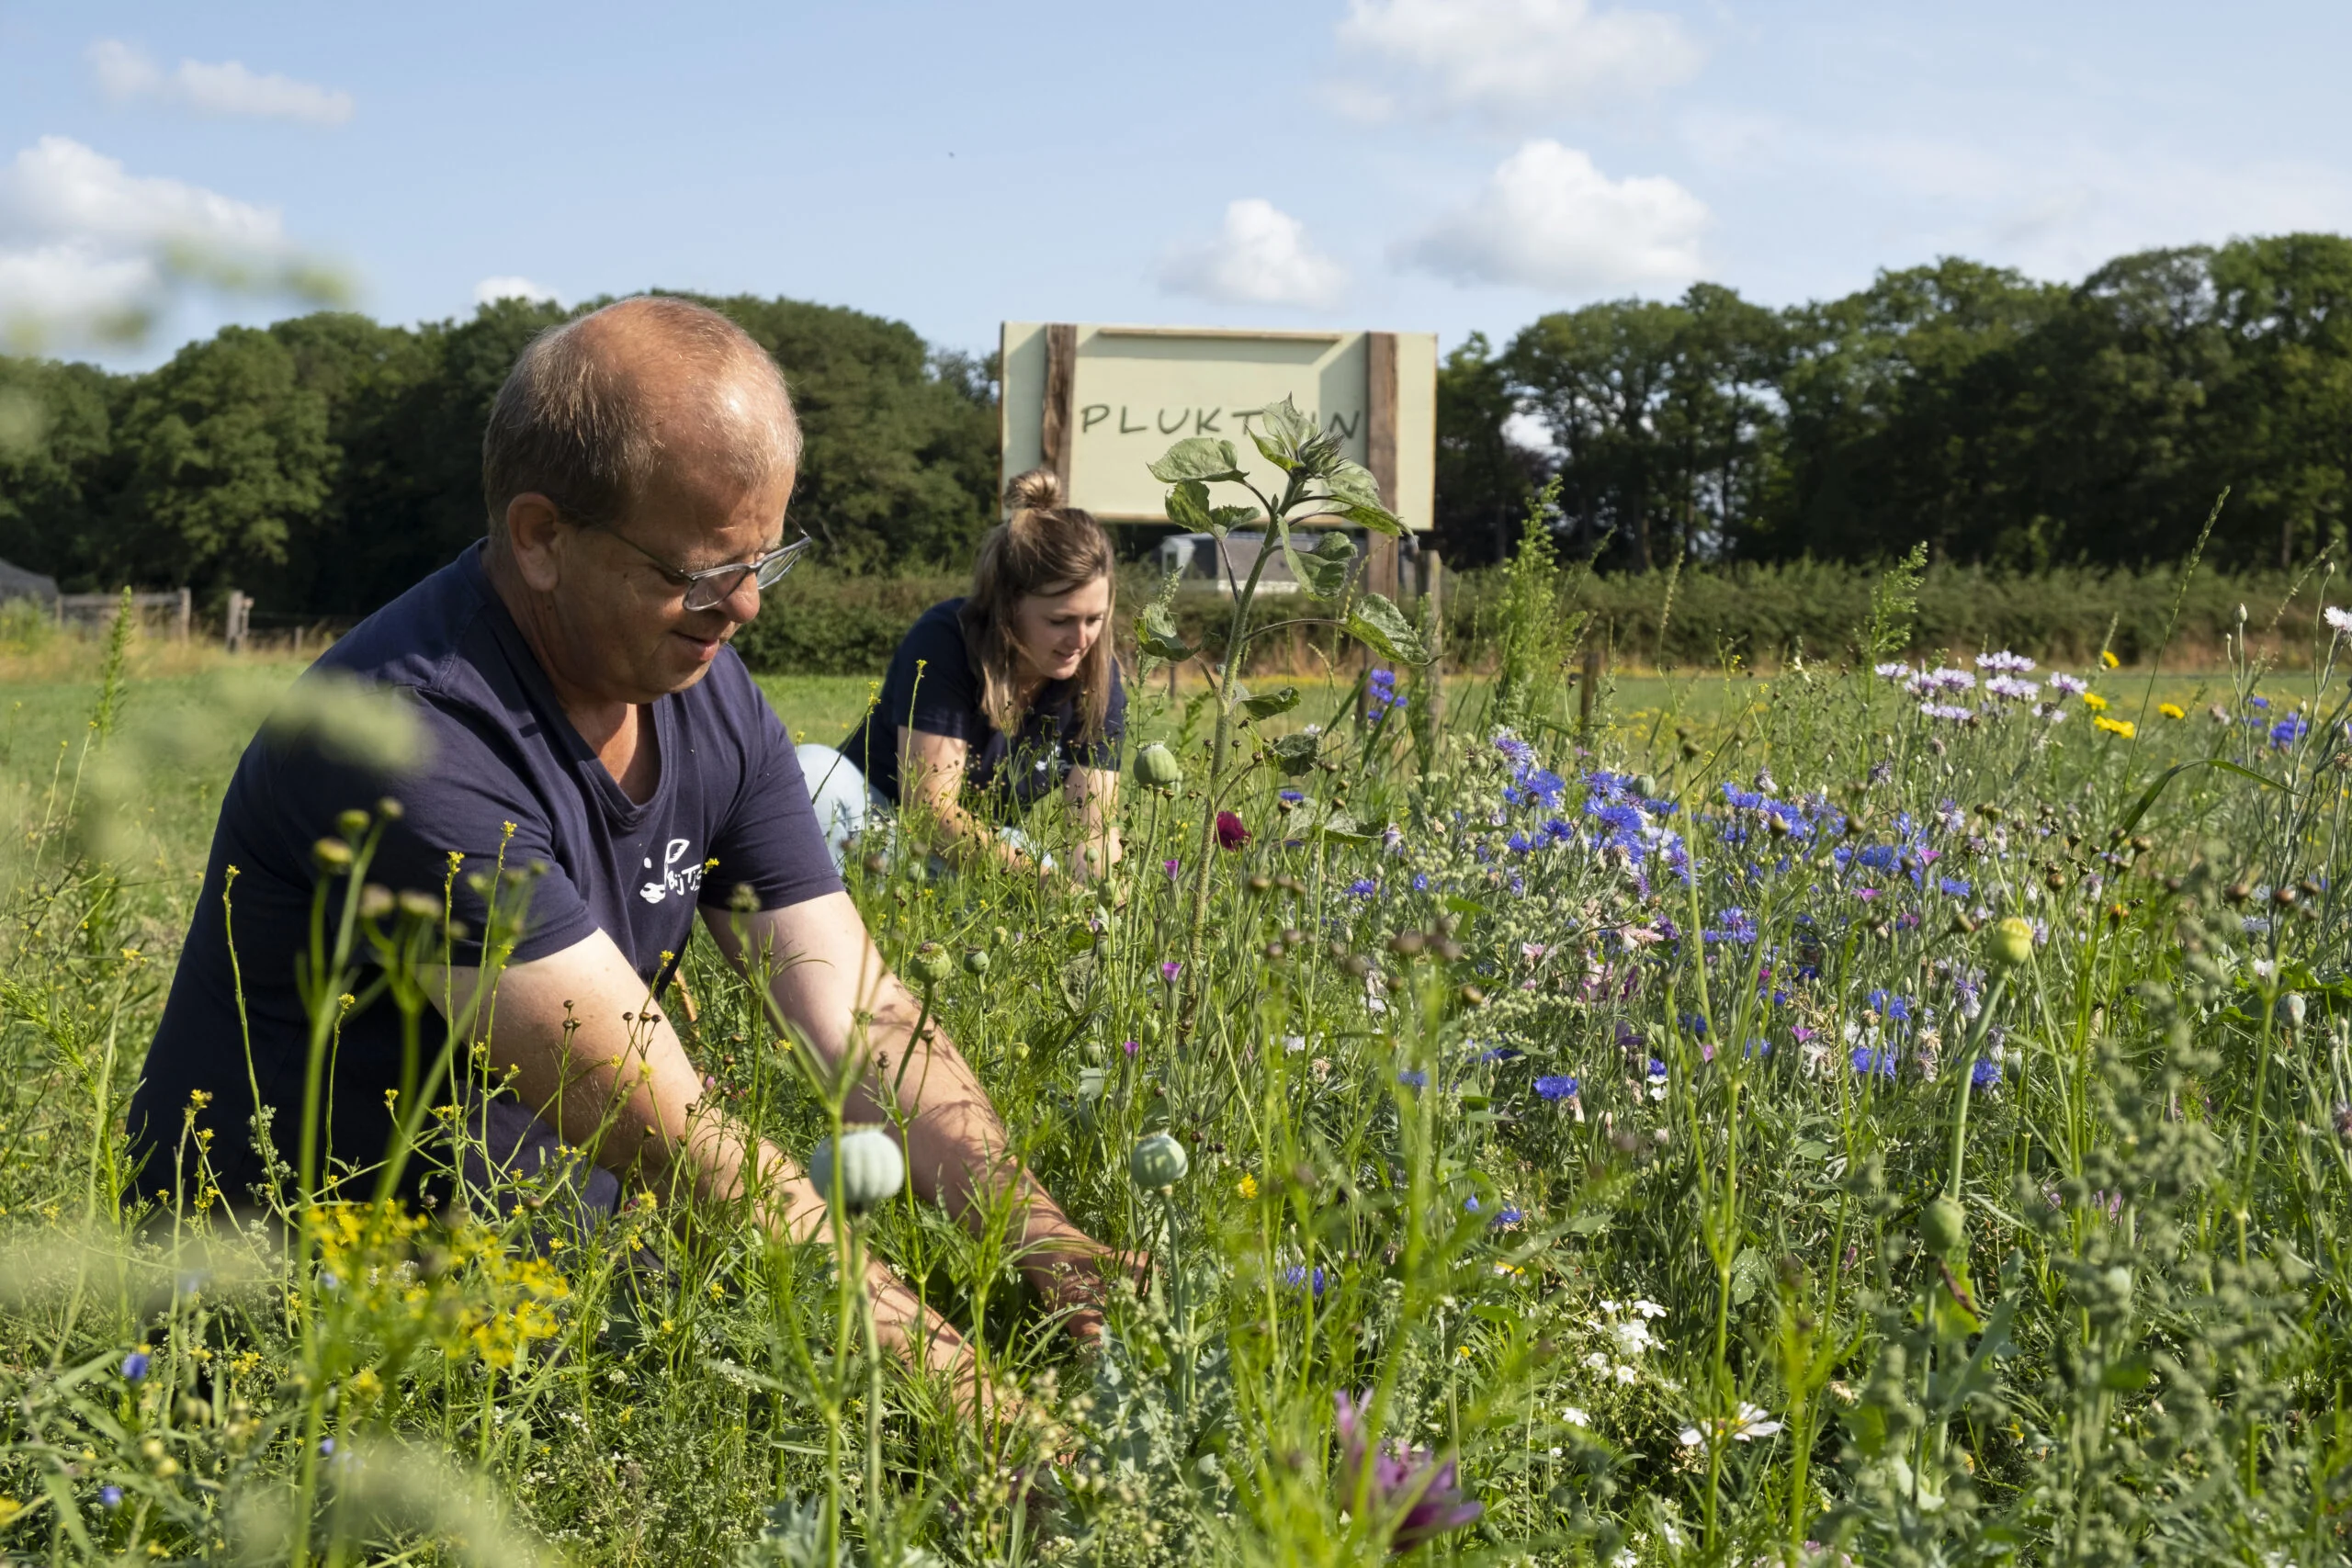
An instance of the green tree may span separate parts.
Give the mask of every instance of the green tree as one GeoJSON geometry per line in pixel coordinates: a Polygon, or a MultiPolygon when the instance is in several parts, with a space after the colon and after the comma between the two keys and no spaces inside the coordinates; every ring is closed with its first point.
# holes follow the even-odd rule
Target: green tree
{"type": "Polygon", "coordinates": [[[58,577],[69,589],[85,588],[98,540],[89,520],[107,503],[115,412],[127,380],[88,366],[0,356],[0,558],[58,577]]]}
{"type": "Polygon", "coordinates": [[[2248,565],[2269,558],[2283,569],[2327,546],[2343,544],[2347,511],[2347,475],[2352,473],[2352,240],[2335,235],[2297,234],[2230,243],[2213,254],[2211,274],[2222,333],[2232,345],[2228,374],[2215,399],[2215,438],[2240,488],[2232,492],[2228,553],[2248,565]]]}
{"type": "Polygon", "coordinates": [[[288,568],[317,525],[332,491],[339,454],[329,438],[328,400],[300,384],[295,354],[266,331],[230,326],[208,342],[191,344],[141,380],[122,417],[115,440],[127,472],[97,559],[106,581],[182,582],[209,593],[237,585],[279,600],[308,587],[288,568]]]}
{"type": "Polygon", "coordinates": [[[1491,563],[1510,554],[1544,462],[1541,455],[1512,440],[1505,432],[1517,405],[1507,368],[1483,333],[1474,333],[1442,360],[1436,377],[1435,431],[1435,525],[1438,538],[1456,566],[1491,563]]]}

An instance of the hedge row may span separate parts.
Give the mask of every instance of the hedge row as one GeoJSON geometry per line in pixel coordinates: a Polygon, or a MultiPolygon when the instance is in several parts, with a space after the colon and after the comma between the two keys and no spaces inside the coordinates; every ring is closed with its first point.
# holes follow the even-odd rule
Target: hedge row
{"type": "MultiPolygon", "coordinates": [[[[1752,666],[1777,666],[1793,654],[1832,662],[1849,657],[1879,575],[1867,568],[1807,562],[1684,570],[1674,583],[1670,614],[1665,572],[1587,577],[1573,589],[1572,605],[1593,615],[1596,636],[1618,662],[1712,664],[1731,654],[1752,666]]],[[[1934,568],[1920,583],[1912,649],[1922,656],[2006,648],[2045,661],[2083,663],[2109,646],[2127,663],[2147,660],[2161,643],[2179,589],[2178,571],[2064,570],[2024,576],[1970,568],[1934,568]]],[[[776,673],[879,674],[906,628],[931,604],[964,592],[964,579],[942,576],[870,578],[797,573],[735,644],[755,671],[776,673]]],[[[2165,660],[2170,663],[2214,660],[2243,604],[2256,641],[2292,663],[2307,651],[2323,603],[2352,599],[2322,573],[2199,574],[2190,582],[2165,660]]],[[[1490,639],[1498,577],[1489,570],[1448,579],[1445,637],[1452,660],[1476,665],[1490,639]]],[[[1336,651],[1328,627],[1286,627],[1263,641],[1260,664],[1311,666],[1336,651]]],[[[1215,593],[1186,592],[1177,601],[1179,626],[1193,643],[1222,637],[1227,606],[1215,593]]],[[[1131,655],[1134,611],[1153,590],[1148,575],[1138,570],[1123,580],[1117,635],[1131,655]]],[[[1293,596],[1261,599],[1251,619],[1265,628],[1317,614],[1319,608],[1293,596]]]]}

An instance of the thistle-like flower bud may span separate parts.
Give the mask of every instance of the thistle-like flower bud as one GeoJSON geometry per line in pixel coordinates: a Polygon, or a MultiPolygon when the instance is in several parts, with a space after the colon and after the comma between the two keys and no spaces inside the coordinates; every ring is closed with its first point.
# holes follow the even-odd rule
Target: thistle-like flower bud
{"type": "Polygon", "coordinates": [[[1965,1214],[1960,1203],[1949,1196],[1939,1196],[1922,1211],[1919,1235],[1931,1256],[1947,1260],[1964,1249],[1966,1242],[1965,1214]]]}

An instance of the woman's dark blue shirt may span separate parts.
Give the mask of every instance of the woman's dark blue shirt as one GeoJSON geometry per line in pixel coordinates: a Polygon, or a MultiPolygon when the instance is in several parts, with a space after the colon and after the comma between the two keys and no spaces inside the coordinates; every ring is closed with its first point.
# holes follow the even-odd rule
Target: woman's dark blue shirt
{"type": "Polygon", "coordinates": [[[899,732],[907,729],[963,740],[968,748],[966,792],[994,818],[1009,818],[1062,784],[1073,766],[1094,770],[1117,770],[1125,716],[1125,695],[1115,660],[1111,663],[1111,684],[1102,735],[1090,741],[1081,739],[1083,718],[1080,690],[1077,680],[1049,682],[1034,697],[1016,734],[1009,737],[996,728],[982,707],[980,677],[966,639],[960,616],[965,601],[958,597],[934,605],[922,615],[898,646],[876,705],[841,748],[876,789],[893,802],[900,799],[899,732]]]}

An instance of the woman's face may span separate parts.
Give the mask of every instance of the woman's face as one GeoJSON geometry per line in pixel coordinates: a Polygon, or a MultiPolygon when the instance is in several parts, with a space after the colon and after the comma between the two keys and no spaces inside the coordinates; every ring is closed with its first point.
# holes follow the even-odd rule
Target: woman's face
{"type": "Polygon", "coordinates": [[[1028,674],[1042,681],[1066,680],[1076,675],[1086,655],[1102,634],[1113,602],[1110,579],[1102,575],[1059,594],[1031,594],[1023,596],[1016,604],[1009,631],[1028,674]]]}

